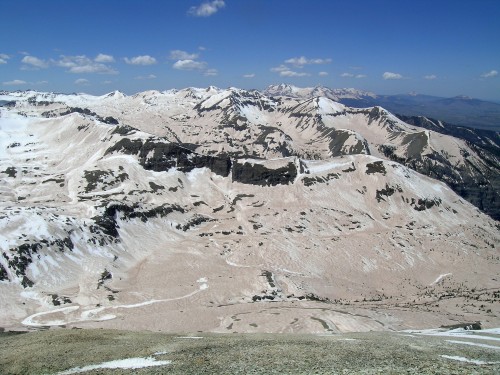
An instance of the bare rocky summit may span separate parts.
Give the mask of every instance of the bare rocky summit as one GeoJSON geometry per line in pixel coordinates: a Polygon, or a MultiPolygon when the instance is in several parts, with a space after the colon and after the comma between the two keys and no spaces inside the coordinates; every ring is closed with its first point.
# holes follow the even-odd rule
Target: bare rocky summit
{"type": "Polygon", "coordinates": [[[454,331],[432,332],[375,332],[332,335],[241,334],[201,334],[177,335],[157,333],[104,330],[50,330],[35,333],[0,335],[0,372],[5,375],[22,374],[51,374],[63,375],[83,373],[90,374],[305,374],[497,374],[500,369],[498,335],[490,332],[454,331]]]}

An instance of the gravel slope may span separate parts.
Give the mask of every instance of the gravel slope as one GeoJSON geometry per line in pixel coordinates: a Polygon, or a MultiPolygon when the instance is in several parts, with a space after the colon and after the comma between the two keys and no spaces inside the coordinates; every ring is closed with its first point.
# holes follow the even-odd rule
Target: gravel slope
{"type": "Polygon", "coordinates": [[[317,335],[214,334],[190,335],[175,335],[158,333],[103,330],[77,330],[59,329],[22,334],[0,333],[0,374],[64,374],[81,373],[77,367],[101,364],[105,362],[130,358],[148,358],[149,363],[157,364],[161,361],[172,361],[165,365],[135,369],[128,368],[110,369],[95,368],[85,374],[296,374],[436,374],[500,374],[500,345],[498,335],[477,331],[470,335],[461,334],[456,337],[434,336],[403,332],[396,333],[376,332],[321,336],[317,335]]]}

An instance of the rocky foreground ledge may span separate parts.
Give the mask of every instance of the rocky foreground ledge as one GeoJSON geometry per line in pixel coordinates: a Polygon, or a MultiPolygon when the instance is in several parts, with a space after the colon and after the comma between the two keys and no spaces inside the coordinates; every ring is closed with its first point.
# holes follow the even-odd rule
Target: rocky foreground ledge
{"type": "Polygon", "coordinates": [[[242,334],[221,334],[177,335],[157,333],[104,330],[59,329],[20,334],[0,332],[0,374],[9,374],[156,374],[380,374],[500,374],[500,329],[477,331],[468,331],[461,329],[394,332],[374,332],[331,335],[242,334]]]}

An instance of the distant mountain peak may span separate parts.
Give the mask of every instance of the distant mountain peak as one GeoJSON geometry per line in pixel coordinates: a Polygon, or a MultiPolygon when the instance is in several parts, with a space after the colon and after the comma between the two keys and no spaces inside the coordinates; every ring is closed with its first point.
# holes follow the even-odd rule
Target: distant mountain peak
{"type": "Polygon", "coordinates": [[[453,97],[453,99],[466,100],[473,100],[473,98],[469,96],[463,95],[460,95],[453,97]]]}
{"type": "Polygon", "coordinates": [[[270,85],[267,89],[263,91],[264,95],[273,96],[286,96],[296,98],[308,99],[314,97],[323,96],[335,101],[338,101],[342,99],[361,99],[366,97],[375,98],[376,94],[366,91],[359,90],[352,88],[348,88],[332,89],[322,85],[318,85],[314,87],[306,87],[302,88],[292,85],[283,83],[276,85],[270,85]]]}

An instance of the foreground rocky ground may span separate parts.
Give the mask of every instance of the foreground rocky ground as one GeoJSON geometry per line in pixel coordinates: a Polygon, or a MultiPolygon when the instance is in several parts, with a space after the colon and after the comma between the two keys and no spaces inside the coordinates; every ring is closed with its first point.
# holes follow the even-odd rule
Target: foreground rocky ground
{"type": "Polygon", "coordinates": [[[53,329],[45,331],[19,334],[5,332],[0,334],[0,374],[131,374],[366,374],[498,374],[500,370],[500,345],[499,330],[472,331],[454,330],[450,331],[376,332],[322,335],[250,334],[215,334],[185,335],[107,330],[53,329]]]}

